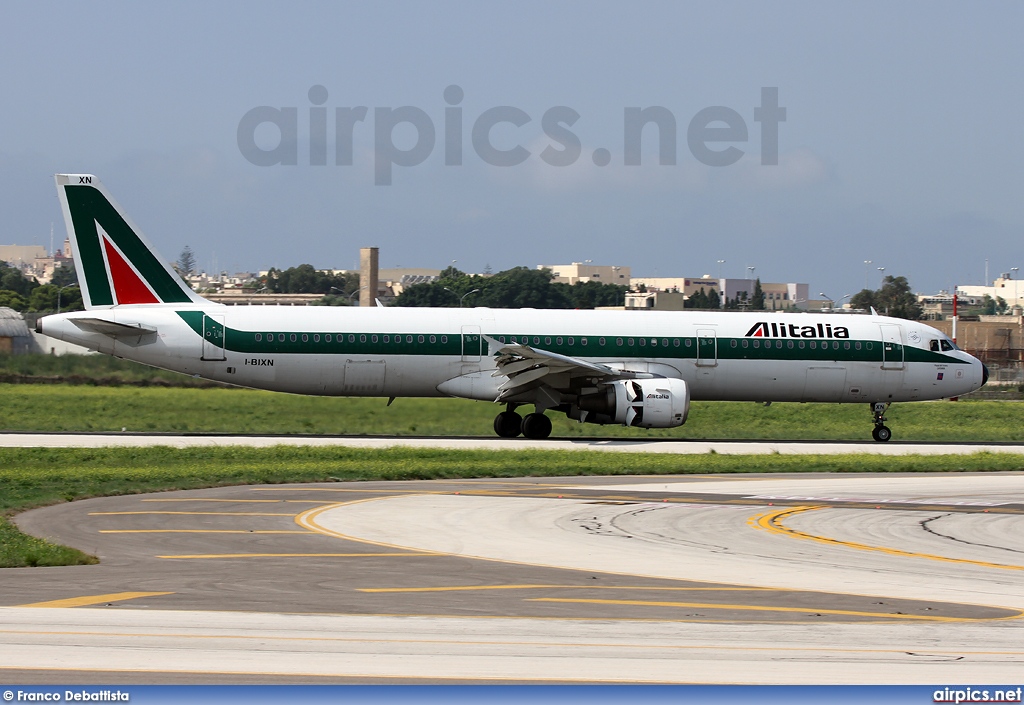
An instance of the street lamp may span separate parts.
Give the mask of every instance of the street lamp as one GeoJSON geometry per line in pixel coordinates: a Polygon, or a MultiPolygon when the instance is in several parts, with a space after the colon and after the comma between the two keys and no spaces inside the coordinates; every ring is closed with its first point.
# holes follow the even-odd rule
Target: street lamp
{"type": "Polygon", "coordinates": [[[78,285],[77,283],[73,284],[66,285],[58,289],[57,306],[56,313],[60,314],[61,306],[61,295],[64,289],[73,287],[77,287],[78,285]]]}
{"type": "Polygon", "coordinates": [[[747,269],[749,274],[748,278],[751,280],[755,279],[754,278],[754,273],[756,268],[753,266],[747,266],[746,270],[747,269]]]}
{"type": "Polygon", "coordinates": [[[865,268],[865,285],[864,289],[868,290],[869,286],[869,267],[873,262],[870,260],[864,260],[865,268]]]}
{"type": "Polygon", "coordinates": [[[1015,308],[1018,304],[1017,278],[1018,267],[1011,267],[1011,275],[1013,278],[1015,283],[1014,287],[1015,293],[1014,300],[1015,298],[1014,304],[1015,308]]]}
{"type": "Polygon", "coordinates": [[[881,280],[880,281],[880,286],[884,285],[884,273],[886,268],[884,267],[878,267],[877,269],[880,273],[881,280]]]}
{"type": "Polygon", "coordinates": [[[835,301],[833,299],[823,292],[819,292],[819,296],[823,298],[829,302],[829,306],[831,310],[834,310],[835,301]]]}
{"type": "MultiPolygon", "coordinates": [[[[479,289],[475,289],[468,292],[460,297],[459,306],[461,309],[463,306],[463,302],[465,298],[472,294],[477,293],[481,290],[479,289]]],[[[451,289],[447,287],[442,287],[446,290],[458,296],[458,293],[451,289]]]]}
{"type": "MultiPolygon", "coordinates": [[[[364,289],[369,289],[368,285],[364,285],[347,295],[348,300],[350,305],[352,305],[353,297],[357,295],[364,289]]],[[[331,287],[334,288],[336,287],[331,287]]]]}
{"type": "Polygon", "coordinates": [[[720,280],[722,277],[722,265],[727,261],[724,259],[718,259],[717,262],[719,266],[719,272],[718,270],[719,278],[720,280]]]}

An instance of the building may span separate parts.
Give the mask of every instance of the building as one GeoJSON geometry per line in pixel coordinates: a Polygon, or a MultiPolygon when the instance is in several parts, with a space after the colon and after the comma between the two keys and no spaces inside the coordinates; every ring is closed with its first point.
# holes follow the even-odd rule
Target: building
{"type": "Polygon", "coordinates": [[[6,307],[0,307],[0,353],[9,354],[22,354],[33,351],[33,338],[26,322],[20,313],[6,307]]]}
{"type": "Polygon", "coordinates": [[[625,310],[643,310],[647,309],[654,310],[682,311],[685,307],[685,302],[688,297],[680,291],[657,291],[639,292],[631,291],[625,295],[625,310]]]}
{"type": "Polygon", "coordinates": [[[721,285],[724,280],[711,278],[709,274],[698,277],[636,277],[631,279],[630,287],[632,291],[645,290],[649,292],[678,292],[688,297],[692,296],[703,290],[705,294],[715,291],[721,298],[721,285]]]}
{"type": "Polygon", "coordinates": [[[66,238],[63,250],[58,249],[51,256],[43,246],[32,245],[28,246],[18,245],[0,246],[0,261],[6,262],[10,266],[20,269],[25,276],[36,279],[40,284],[46,284],[50,282],[56,269],[73,261],[70,249],[70,242],[66,238]]]}
{"type": "MultiPolygon", "coordinates": [[[[717,292],[724,307],[727,300],[749,301],[753,296],[756,279],[716,279],[707,274],[700,277],[634,277],[631,281],[631,291],[645,290],[649,292],[680,292],[687,297],[693,296],[703,290],[707,295],[712,290],[717,292]]],[[[809,308],[809,284],[801,283],[768,283],[762,282],[761,287],[765,297],[765,310],[787,310],[793,308],[804,310],[809,308]]]]}
{"type": "Polygon", "coordinates": [[[614,266],[596,265],[588,262],[576,262],[565,265],[538,265],[536,269],[550,269],[554,275],[553,282],[573,285],[579,282],[597,281],[601,283],[629,286],[631,278],[631,268],[626,266],[614,266]]]}
{"type": "Polygon", "coordinates": [[[0,261],[6,262],[9,266],[18,268],[27,273],[34,265],[36,259],[46,258],[48,254],[45,247],[34,245],[4,245],[0,247],[0,261]]]}
{"type": "Polygon", "coordinates": [[[958,303],[963,303],[964,298],[976,300],[979,305],[987,294],[993,299],[1002,298],[1011,307],[1024,305],[1024,286],[1020,281],[1012,277],[1013,272],[1003,273],[991,286],[977,285],[960,285],[956,287],[958,298],[958,303]]]}

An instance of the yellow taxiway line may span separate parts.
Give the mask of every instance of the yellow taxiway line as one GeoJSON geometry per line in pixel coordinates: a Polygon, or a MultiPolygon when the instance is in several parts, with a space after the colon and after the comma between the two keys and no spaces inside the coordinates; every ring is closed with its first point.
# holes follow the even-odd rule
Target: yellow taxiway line
{"type": "MultiPolygon", "coordinates": [[[[937,622],[965,622],[990,621],[994,618],[972,618],[898,614],[848,610],[826,609],[799,607],[771,606],[713,603],[594,599],[560,598],[530,598],[525,601],[536,602],[575,603],[590,604],[660,607],[770,612],[786,612],[813,613],[823,615],[846,616],[937,622]]],[[[1016,619],[1022,615],[1018,614],[997,619],[1016,619]]]]}
{"type": "Polygon", "coordinates": [[[835,546],[844,546],[858,550],[878,552],[896,556],[908,557],[1006,570],[1024,570],[1024,566],[1018,566],[916,552],[841,540],[807,533],[789,527],[782,523],[784,519],[803,513],[828,508],[821,506],[809,506],[782,509],[751,517],[747,522],[751,527],[765,530],[771,533],[798,539],[809,540],[835,546]]]}
{"type": "Polygon", "coordinates": [[[182,515],[225,516],[283,516],[292,517],[297,516],[293,513],[229,512],[199,512],[177,511],[123,511],[119,512],[90,512],[88,516],[106,516],[129,515],[182,515]]]}
{"type": "Polygon", "coordinates": [[[99,530],[98,533],[104,534],[149,533],[199,533],[222,534],[299,534],[316,535],[316,532],[297,530],[222,530],[196,529],[124,529],[122,530],[99,530]]]}
{"type": "Polygon", "coordinates": [[[160,596],[174,594],[173,592],[124,592],[118,593],[95,595],[25,604],[17,606],[24,608],[67,608],[85,606],[134,599],[143,597],[160,596]]]}
{"type": "Polygon", "coordinates": [[[319,557],[350,557],[354,558],[373,557],[412,557],[435,556],[439,554],[425,553],[395,552],[397,553],[252,553],[218,554],[170,555],[160,555],[155,557],[163,559],[216,559],[239,558],[296,558],[319,557]]]}

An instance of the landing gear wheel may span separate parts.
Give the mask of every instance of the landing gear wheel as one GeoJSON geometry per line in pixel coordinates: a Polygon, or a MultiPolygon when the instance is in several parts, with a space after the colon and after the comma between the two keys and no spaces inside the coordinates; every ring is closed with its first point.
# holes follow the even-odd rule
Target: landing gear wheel
{"type": "Polygon", "coordinates": [[[494,429],[497,435],[504,438],[514,438],[520,435],[523,424],[523,420],[521,416],[514,411],[509,410],[500,413],[495,417],[494,424],[494,429]]]}
{"type": "Polygon", "coordinates": [[[525,437],[539,440],[549,438],[552,428],[552,424],[550,419],[542,413],[531,413],[524,418],[522,424],[522,432],[525,437]]]}
{"type": "Polygon", "coordinates": [[[890,440],[892,433],[888,427],[884,425],[879,425],[874,428],[872,434],[874,440],[880,442],[886,442],[890,440]]]}

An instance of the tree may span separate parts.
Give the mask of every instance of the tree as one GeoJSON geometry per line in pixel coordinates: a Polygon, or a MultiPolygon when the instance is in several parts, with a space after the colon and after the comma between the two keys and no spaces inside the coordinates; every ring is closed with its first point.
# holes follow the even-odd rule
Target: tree
{"type": "Polygon", "coordinates": [[[916,320],[921,317],[923,309],[912,292],[906,277],[887,275],[883,280],[881,289],[875,290],[864,289],[851,299],[851,304],[856,308],[868,310],[872,308],[884,315],[912,320],[916,320]]]}
{"type": "Polygon", "coordinates": [[[0,268],[0,289],[12,291],[24,297],[29,296],[32,290],[40,285],[34,278],[28,280],[19,269],[13,267],[9,267],[4,264],[0,268]]]}
{"type": "Polygon", "coordinates": [[[62,287],[77,284],[78,280],[75,265],[66,260],[63,265],[56,268],[50,282],[53,286],[62,287]]]}
{"type": "Polygon", "coordinates": [[[14,291],[0,289],[0,307],[10,308],[16,311],[22,312],[26,311],[28,307],[28,303],[26,299],[14,291]]]}
{"type": "Polygon", "coordinates": [[[765,306],[765,297],[759,277],[755,282],[754,291],[751,300],[750,308],[753,310],[764,310],[765,306]]]}
{"type": "Polygon", "coordinates": [[[863,289],[850,299],[850,303],[853,308],[867,311],[873,308],[877,308],[877,301],[876,303],[877,292],[869,289],[863,289]]]}
{"type": "Polygon", "coordinates": [[[884,278],[882,287],[878,292],[877,300],[880,310],[884,310],[886,315],[911,320],[916,320],[920,318],[923,312],[922,306],[918,303],[917,298],[912,292],[905,276],[895,277],[888,275],[884,278]]]}
{"type": "Polygon", "coordinates": [[[571,285],[552,282],[552,271],[517,267],[487,276],[468,275],[452,267],[445,269],[436,281],[407,287],[394,303],[399,306],[423,306],[458,307],[461,299],[475,289],[480,290],[465,299],[467,305],[497,308],[543,308],[548,309],[593,308],[597,306],[623,305],[626,290],[624,286],[591,281],[571,285]]]}
{"type": "Polygon", "coordinates": [[[182,277],[187,277],[194,273],[195,269],[196,261],[194,253],[190,247],[186,245],[181,252],[175,266],[177,270],[182,277]]]}

